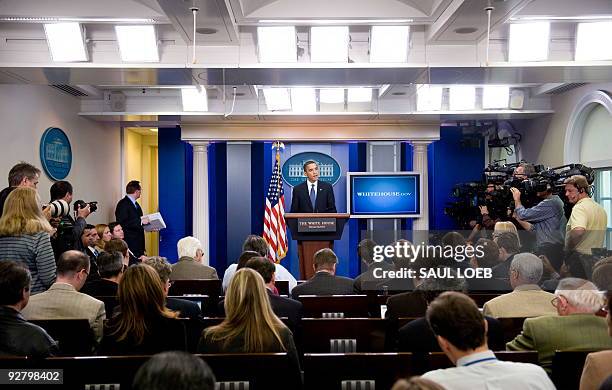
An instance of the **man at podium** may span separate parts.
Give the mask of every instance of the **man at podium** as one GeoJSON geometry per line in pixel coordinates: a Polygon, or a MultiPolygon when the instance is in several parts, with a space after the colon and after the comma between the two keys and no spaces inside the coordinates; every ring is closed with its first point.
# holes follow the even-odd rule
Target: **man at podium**
{"type": "Polygon", "coordinates": [[[303,168],[305,174],[308,178],[305,182],[293,187],[291,208],[290,213],[336,213],[335,199],[332,185],[328,183],[318,180],[319,176],[319,168],[317,163],[313,160],[309,160],[304,163],[303,168]]]}

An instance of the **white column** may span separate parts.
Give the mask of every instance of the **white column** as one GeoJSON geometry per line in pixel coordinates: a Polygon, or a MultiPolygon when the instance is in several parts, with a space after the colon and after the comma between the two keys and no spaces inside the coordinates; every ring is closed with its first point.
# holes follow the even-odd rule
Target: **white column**
{"type": "Polygon", "coordinates": [[[208,180],[209,176],[208,167],[208,142],[195,142],[190,142],[193,147],[193,236],[201,241],[204,251],[203,263],[207,265],[209,264],[210,247],[209,242],[209,211],[208,180]]]}
{"type": "Polygon", "coordinates": [[[427,150],[427,146],[431,143],[428,141],[412,141],[413,149],[413,171],[421,173],[422,182],[421,195],[422,202],[421,217],[414,220],[413,225],[413,230],[425,231],[429,229],[428,210],[428,171],[427,150]]]}

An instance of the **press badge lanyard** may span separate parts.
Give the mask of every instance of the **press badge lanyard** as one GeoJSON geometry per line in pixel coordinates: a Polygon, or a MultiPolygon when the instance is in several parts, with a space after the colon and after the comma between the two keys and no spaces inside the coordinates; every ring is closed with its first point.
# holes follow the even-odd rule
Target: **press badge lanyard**
{"type": "Polygon", "coordinates": [[[499,360],[495,357],[487,357],[489,358],[485,358],[473,361],[463,365],[464,366],[468,366],[479,363],[486,361],[499,360]]]}

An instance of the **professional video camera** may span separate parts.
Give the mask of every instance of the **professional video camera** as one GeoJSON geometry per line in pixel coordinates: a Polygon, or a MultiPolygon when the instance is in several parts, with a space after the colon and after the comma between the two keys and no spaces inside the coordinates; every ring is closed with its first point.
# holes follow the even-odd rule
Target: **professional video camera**
{"type": "Polygon", "coordinates": [[[551,189],[554,194],[558,194],[564,202],[566,217],[571,214],[571,206],[565,197],[563,180],[573,175],[581,175],[585,176],[590,185],[594,180],[594,173],[593,169],[580,164],[570,164],[553,168],[546,168],[542,165],[534,165],[535,172],[527,175],[526,178],[516,177],[513,172],[521,164],[526,162],[506,164],[501,160],[497,160],[488,165],[483,171],[483,179],[479,182],[458,183],[453,189],[452,198],[445,210],[445,214],[454,219],[461,228],[468,228],[475,222],[479,224],[481,220],[478,206],[486,206],[492,219],[507,220],[511,218],[514,202],[510,188],[515,187],[521,191],[521,203],[527,208],[533,207],[542,200],[536,194],[551,189]]]}
{"type": "Polygon", "coordinates": [[[75,211],[79,209],[85,208],[88,204],[90,207],[90,211],[93,212],[97,211],[97,201],[92,201],[87,203],[82,200],[78,200],[74,202],[74,207],[75,211]]]}

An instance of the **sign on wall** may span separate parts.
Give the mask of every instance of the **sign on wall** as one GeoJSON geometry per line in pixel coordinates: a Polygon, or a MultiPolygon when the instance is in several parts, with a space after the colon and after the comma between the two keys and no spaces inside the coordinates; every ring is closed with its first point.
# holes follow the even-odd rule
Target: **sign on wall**
{"type": "Polygon", "coordinates": [[[306,177],[303,170],[303,164],[310,159],[318,163],[319,169],[319,180],[329,183],[333,185],[338,181],[341,175],[341,168],[338,162],[332,157],[326,154],[317,152],[304,152],[293,155],[284,162],[282,169],[282,175],[284,180],[288,185],[293,186],[297,185],[305,181],[306,177]]]}
{"type": "Polygon", "coordinates": [[[40,144],[40,157],[42,166],[47,175],[54,180],[62,180],[66,178],[70,172],[72,160],[72,152],[70,142],[64,131],[59,128],[54,127],[50,127],[45,130],[42,136],[40,144]]]}

